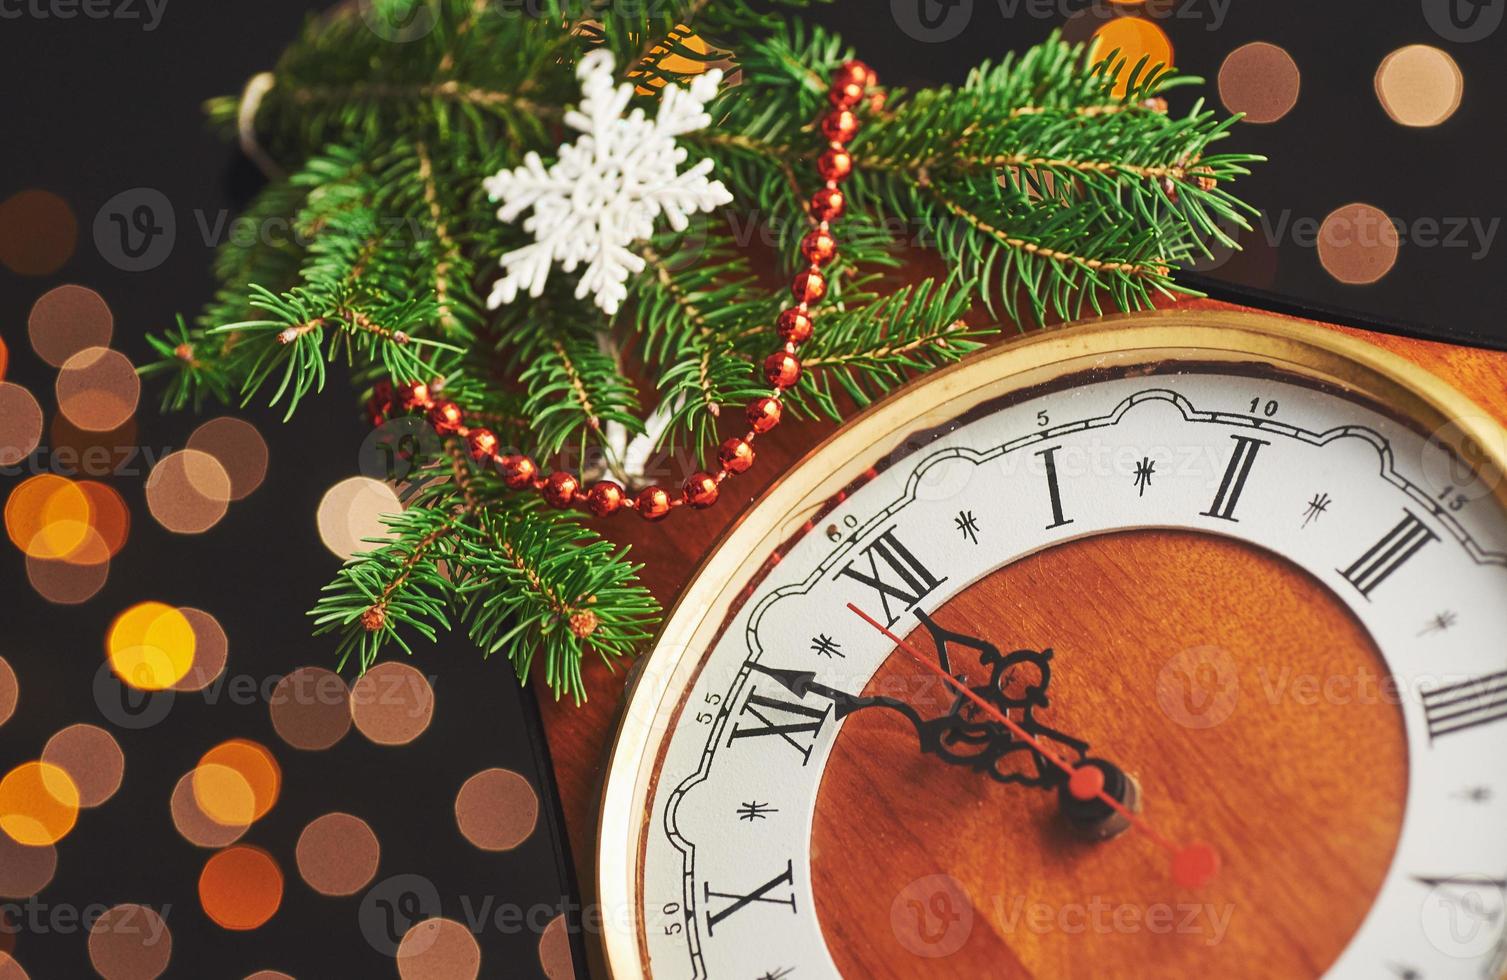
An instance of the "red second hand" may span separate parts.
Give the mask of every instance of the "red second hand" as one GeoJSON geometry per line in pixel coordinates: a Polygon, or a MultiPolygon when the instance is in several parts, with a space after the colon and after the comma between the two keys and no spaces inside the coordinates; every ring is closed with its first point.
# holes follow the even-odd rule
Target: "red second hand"
{"type": "Polygon", "coordinates": [[[1155,829],[1145,817],[1129,809],[1104,791],[1102,773],[1092,767],[1076,768],[1053,752],[1041,741],[962,683],[914,649],[898,636],[850,601],[849,609],[892,641],[914,661],[937,675],[976,705],[979,709],[1068,775],[1072,795],[1080,799],[1097,798],[1145,833],[1156,843],[1172,855],[1172,877],[1182,887],[1200,887],[1216,876],[1219,866],[1218,854],[1210,844],[1200,841],[1179,845],[1155,829]]]}

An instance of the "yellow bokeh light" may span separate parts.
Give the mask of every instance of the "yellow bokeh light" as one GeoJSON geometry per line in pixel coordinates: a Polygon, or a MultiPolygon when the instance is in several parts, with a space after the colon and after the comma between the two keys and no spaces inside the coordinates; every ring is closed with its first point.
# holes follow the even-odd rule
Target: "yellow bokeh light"
{"type": "Polygon", "coordinates": [[[58,842],[72,830],[76,823],[80,804],[80,796],[77,786],[62,767],[34,760],[18,766],[0,780],[0,829],[19,844],[34,847],[50,846],[58,842]]]}
{"type": "Polygon", "coordinates": [[[217,822],[230,826],[241,826],[262,818],[273,808],[280,794],[281,770],[274,757],[265,747],[246,739],[234,739],[215,746],[202,757],[195,772],[194,787],[196,800],[205,814],[217,822]],[[250,793],[249,809],[244,795],[250,793]]]}
{"type": "Polygon", "coordinates": [[[1136,16],[1123,16],[1111,19],[1098,28],[1093,35],[1091,60],[1098,60],[1118,51],[1117,61],[1124,59],[1114,89],[1115,96],[1122,96],[1126,93],[1131,76],[1139,62],[1145,57],[1146,63],[1136,80],[1142,80],[1159,65],[1170,68],[1173,64],[1173,48],[1170,40],[1164,31],[1152,21],[1136,16]]]}
{"type": "Polygon", "coordinates": [[[196,643],[192,625],[179,610],[161,602],[147,601],[131,607],[117,617],[108,634],[107,653],[113,669],[124,683],[141,690],[161,690],[171,687],[185,676],[193,665],[196,643]]]}
{"type": "Polygon", "coordinates": [[[13,543],[26,554],[37,559],[50,560],[66,558],[87,541],[91,529],[93,508],[88,495],[70,480],[51,474],[42,474],[29,478],[14,488],[5,504],[4,517],[7,533],[13,543]]]}
{"type": "Polygon", "coordinates": [[[241,828],[249,826],[255,820],[257,805],[256,795],[248,779],[235,768],[221,763],[201,763],[192,773],[193,798],[200,811],[211,820],[224,827],[241,828]]]}

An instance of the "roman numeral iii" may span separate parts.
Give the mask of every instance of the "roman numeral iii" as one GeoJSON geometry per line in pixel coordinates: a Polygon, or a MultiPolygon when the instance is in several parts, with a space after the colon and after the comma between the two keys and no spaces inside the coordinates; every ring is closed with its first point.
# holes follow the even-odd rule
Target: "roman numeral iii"
{"type": "Polygon", "coordinates": [[[892,626],[900,617],[946,579],[937,577],[898,540],[893,526],[862,550],[869,568],[867,573],[853,568],[857,561],[851,561],[839,573],[839,577],[847,577],[864,584],[878,593],[888,625],[892,626]],[[891,599],[898,602],[900,607],[898,613],[891,608],[891,599]]]}
{"type": "Polygon", "coordinates": [[[1507,719],[1507,671],[1503,671],[1425,691],[1422,696],[1430,742],[1445,735],[1468,730],[1486,724],[1507,719]]]}
{"type": "Polygon", "coordinates": [[[1424,546],[1439,539],[1437,535],[1431,530],[1414,513],[1405,510],[1404,519],[1346,569],[1337,571],[1369,600],[1372,591],[1389,577],[1424,546]]]}
{"type": "Polygon", "coordinates": [[[1228,463],[1220,485],[1209,509],[1202,515],[1232,522],[1239,522],[1234,514],[1260,449],[1270,442],[1241,435],[1233,435],[1236,447],[1228,463]]]}

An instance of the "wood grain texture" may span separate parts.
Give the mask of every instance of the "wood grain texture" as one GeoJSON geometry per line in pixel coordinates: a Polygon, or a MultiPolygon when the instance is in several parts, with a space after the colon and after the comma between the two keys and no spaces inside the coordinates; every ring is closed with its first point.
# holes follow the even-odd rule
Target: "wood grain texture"
{"type": "MultiPolygon", "coordinates": [[[[644,581],[667,608],[724,531],[743,513],[766,487],[836,427],[824,422],[785,424],[759,442],[759,458],[753,470],[723,486],[723,499],[710,511],[680,512],[662,524],[648,525],[626,514],[601,526],[608,538],[632,546],[634,559],[645,563],[644,581]]],[[[589,902],[591,898],[600,785],[626,677],[624,669],[613,671],[600,663],[587,663],[584,673],[589,699],[583,706],[552,702],[544,685],[537,686],[579,880],[589,902]]],[[[1315,323],[1315,329],[1335,329],[1368,341],[1416,362],[1460,390],[1500,421],[1507,422],[1507,354],[1391,336],[1315,323]]],[[[1184,309],[1240,309],[1214,301],[1194,300],[1171,305],[1184,309]]],[[[1303,946],[1313,958],[1323,956],[1323,943],[1315,940],[1303,946]]]]}
{"type": "MultiPolygon", "coordinates": [[[[1326,587],[1284,559],[1232,540],[1193,532],[1131,531],[1070,542],[1010,564],[966,590],[933,614],[937,624],[1010,650],[1052,648],[1050,706],[1035,719],[1090,744],[1090,754],[1113,762],[1137,778],[1147,819],[1174,841],[1207,840],[1220,852],[1224,868],[1211,886],[1192,892],[1170,880],[1168,854],[1137,830],[1094,844],[1070,835],[1059,816],[1055,793],[1000,782],[917,753],[914,729],[892,712],[858,712],[844,723],[821,785],[813,834],[813,883],[824,931],[845,976],[1085,977],[1110,975],[1259,977],[1316,975],[1334,961],[1369,909],[1396,848],[1407,779],[1407,754],[1401,713],[1384,683],[1388,671],[1365,629],[1326,587]]],[[[950,698],[904,654],[896,653],[874,675],[866,694],[908,691],[927,717],[945,713],[950,698]]],[[[974,684],[987,684],[988,672],[973,653],[950,662],[974,684]]],[[[906,639],[921,654],[934,651],[928,631],[919,627],[906,639]]],[[[1011,686],[1038,681],[1030,667],[1011,686]]]]}

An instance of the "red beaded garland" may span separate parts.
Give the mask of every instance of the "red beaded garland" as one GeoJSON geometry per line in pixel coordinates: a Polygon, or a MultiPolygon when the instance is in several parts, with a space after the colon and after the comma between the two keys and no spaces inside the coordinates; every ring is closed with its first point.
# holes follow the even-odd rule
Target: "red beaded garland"
{"type": "Polygon", "coordinates": [[[778,317],[776,323],[776,330],[779,337],[786,342],[797,344],[802,343],[811,336],[813,329],[813,324],[809,315],[798,308],[787,308],[778,317]]]}
{"type": "Polygon", "coordinates": [[[767,433],[778,425],[781,419],[782,407],[778,399],[768,396],[764,396],[749,404],[746,411],[746,417],[751,429],[757,434],[767,433]]]}
{"type": "Polygon", "coordinates": [[[480,460],[492,458],[498,449],[499,441],[494,433],[487,429],[478,427],[469,430],[466,436],[468,451],[472,459],[480,460]]]}
{"type": "Polygon", "coordinates": [[[565,508],[570,506],[576,495],[580,485],[576,477],[565,471],[555,471],[546,479],[542,490],[542,494],[548,503],[557,508],[565,508]]]}
{"type": "Polygon", "coordinates": [[[863,61],[847,61],[834,72],[827,98],[832,108],[818,123],[830,144],[817,159],[816,170],[827,185],[814,193],[807,208],[816,227],[802,238],[800,249],[810,266],[795,276],[790,287],[798,305],[782,311],[774,326],[785,347],[765,358],[763,372],[774,391],[751,402],[744,410],[750,432],[723,441],[716,452],[720,468],[715,474],[698,470],[685,482],[678,497],[659,485],[647,487],[633,497],[618,483],[603,479],[584,491],[579,477],[560,469],[541,479],[538,464],[525,454],[499,454],[499,438],[487,428],[466,428],[463,410],[451,400],[436,401],[428,383],[413,381],[395,386],[385,379],[375,382],[365,408],[374,425],[382,423],[394,408],[407,412],[423,411],[440,434],[462,436],[472,459],[495,461],[505,484],[514,490],[537,489],[548,503],[561,509],[581,501],[592,514],[603,518],[629,506],[647,520],[658,521],[682,503],[698,508],[711,506],[718,499],[721,480],[747,471],[757,458],[751,440],[777,427],[783,414],[779,394],[799,381],[802,365],[794,350],[813,334],[813,320],[807,307],[825,297],[828,283],[821,269],[838,257],[838,244],[827,225],[844,214],[847,200],[837,184],[851,174],[855,161],[845,146],[857,133],[860,121],[854,110],[863,105],[874,114],[884,109],[884,93],[873,89],[878,77],[863,61]]]}
{"type": "Polygon", "coordinates": [[[778,351],[766,358],[764,365],[765,377],[771,385],[783,389],[793,386],[799,378],[801,369],[800,360],[787,351],[778,351]]]}
{"type": "Polygon", "coordinates": [[[517,490],[531,487],[538,475],[538,468],[534,461],[527,456],[519,455],[509,455],[501,458],[500,462],[504,482],[509,488],[517,490]]]}
{"type": "Polygon", "coordinates": [[[818,269],[812,268],[797,274],[792,283],[792,294],[798,302],[811,303],[819,301],[826,294],[827,284],[824,276],[818,269]]]}
{"type": "Polygon", "coordinates": [[[463,412],[454,401],[443,400],[435,403],[429,410],[428,417],[431,424],[440,435],[454,435],[463,426],[464,420],[463,412]]]}
{"type": "Polygon", "coordinates": [[[830,222],[841,216],[845,208],[845,197],[842,191],[835,188],[823,188],[815,193],[810,201],[809,210],[814,220],[821,222],[830,222]]]}
{"type": "Polygon", "coordinates": [[[744,439],[735,437],[725,440],[720,446],[718,452],[718,459],[722,468],[733,474],[740,474],[748,470],[752,465],[755,459],[755,452],[750,443],[744,439]]]}
{"type": "Polygon", "coordinates": [[[587,508],[596,516],[603,517],[612,515],[622,507],[626,500],[626,493],[620,485],[610,480],[604,480],[593,485],[586,495],[587,508]]]}
{"type": "Polygon", "coordinates": [[[695,472],[685,483],[683,489],[683,495],[687,503],[696,508],[707,508],[716,502],[718,495],[718,482],[711,474],[704,472],[695,472]]]}
{"type": "Polygon", "coordinates": [[[816,229],[806,235],[803,239],[800,247],[803,255],[814,265],[825,265],[837,256],[837,244],[835,239],[828,231],[821,229],[816,229]]]}
{"type": "Polygon", "coordinates": [[[853,160],[851,156],[846,150],[835,148],[830,148],[818,158],[818,172],[825,181],[840,181],[844,179],[851,173],[853,160]]]}
{"type": "Polygon", "coordinates": [[[670,494],[663,487],[651,486],[640,492],[636,499],[636,508],[641,517],[650,521],[656,521],[661,519],[669,513],[672,507],[670,494]]]}
{"type": "Polygon", "coordinates": [[[821,130],[830,140],[840,143],[846,143],[852,140],[857,132],[859,124],[856,114],[849,110],[844,109],[834,111],[825,116],[821,122],[821,130]]]}

